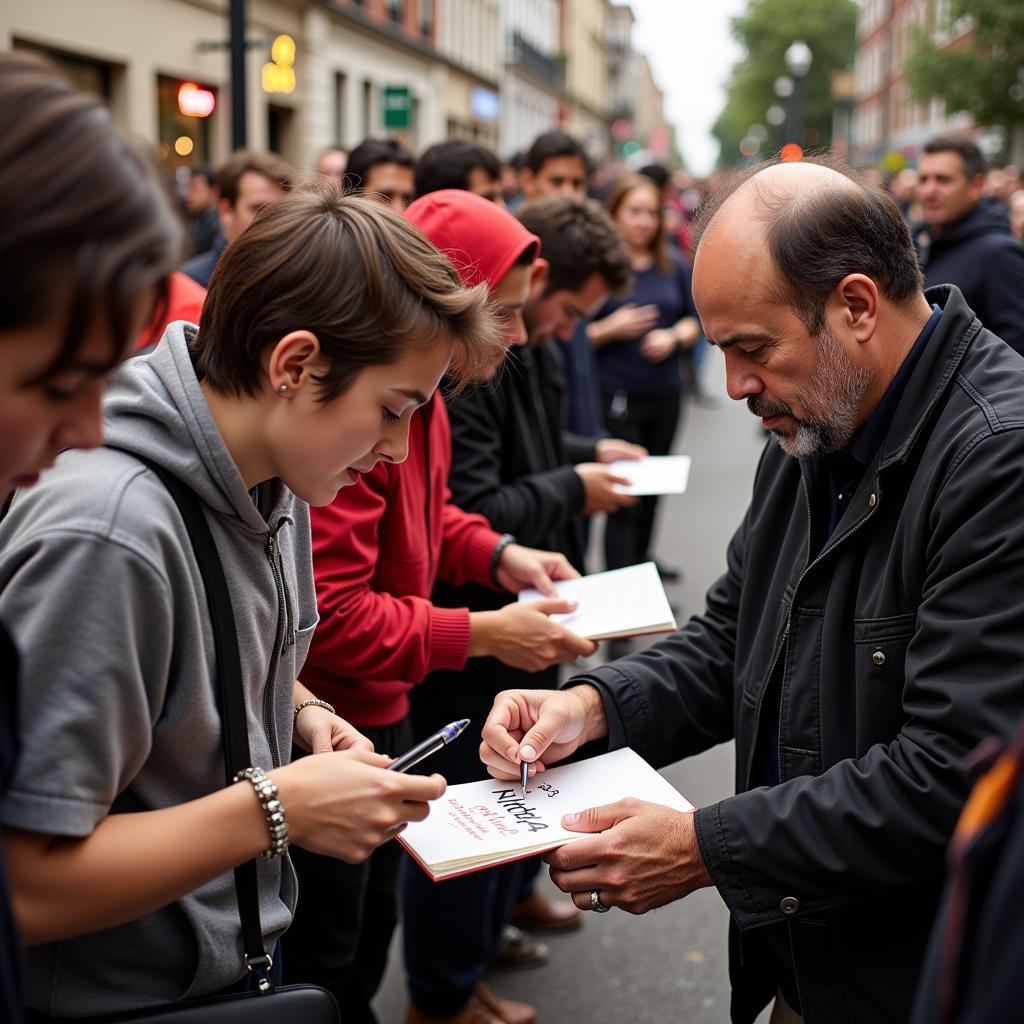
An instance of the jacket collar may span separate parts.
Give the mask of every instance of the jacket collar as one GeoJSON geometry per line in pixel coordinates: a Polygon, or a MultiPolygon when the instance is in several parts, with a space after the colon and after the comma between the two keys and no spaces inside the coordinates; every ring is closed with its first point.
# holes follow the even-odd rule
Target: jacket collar
{"type": "Polygon", "coordinates": [[[953,380],[970,344],[983,326],[967,304],[960,290],[951,284],[929,288],[925,293],[928,303],[938,305],[942,310],[942,314],[910,377],[878,457],[879,471],[904,462],[909,456],[935,409],[953,380]]]}

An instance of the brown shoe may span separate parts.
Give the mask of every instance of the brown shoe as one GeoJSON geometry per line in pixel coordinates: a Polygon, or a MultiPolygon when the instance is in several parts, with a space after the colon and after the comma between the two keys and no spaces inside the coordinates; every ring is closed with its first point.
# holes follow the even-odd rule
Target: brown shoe
{"type": "Polygon", "coordinates": [[[507,1024],[501,1018],[495,1015],[475,994],[468,1005],[459,1014],[442,1018],[427,1016],[410,1003],[407,1007],[405,1018],[405,1024],[507,1024]]]}
{"type": "Polygon", "coordinates": [[[533,1024],[537,1017],[537,1011],[532,1005],[500,997],[481,982],[477,989],[476,996],[481,1004],[499,1018],[505,1024],[533,1024]]]}
{"type": "Polygon", "coordinates": [[[552,931],[566,931],[578,928],[582,925],[582,914],[571,901],[549,899],[536,891],[516,905],[511,918],[511,923],[520,928],[529,930],[552,931]]]}

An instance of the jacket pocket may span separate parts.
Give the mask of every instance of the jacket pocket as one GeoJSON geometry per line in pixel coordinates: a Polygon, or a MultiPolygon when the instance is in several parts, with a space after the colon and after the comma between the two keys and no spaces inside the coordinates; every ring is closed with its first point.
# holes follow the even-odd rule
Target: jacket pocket
{"type": "Polygon", "coordinates": [[[892,742],[908,718],[903,702],[907,650],[916,630],[916,613],[909,613],[890,617],[854,620],[854,649],[856,700],[856,750],[861,755],[874,744],[892,742]]]}

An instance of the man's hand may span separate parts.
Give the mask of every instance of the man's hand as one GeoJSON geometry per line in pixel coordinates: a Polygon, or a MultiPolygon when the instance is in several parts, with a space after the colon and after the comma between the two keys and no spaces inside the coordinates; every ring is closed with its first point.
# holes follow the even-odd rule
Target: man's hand
{"type": "Polygon", "coordinates": [[[571,755],[581,744],[607,735],[607,723],[600,694],[592,685],[579,685],[563,691],[537,690],[509,690],[498,693],[482,730],[481,759],[493,777],[503,780],[519,778],[519,765],[523,761],[530,763],[530,776],[571,755]]]}
{"type": "Polygon", "coordinates": [[[603,906],[619,908],[633,914],[642,914],[684,897],[697,889],[714,884],[702,858],[696,836],[693,812],[682,812],[631,798],[563,817],[563,826],[571,831],[597,833],[593,838],[567,844],[545,855],[553,882],[565,892],[570,893],[576,906],[582,910],[591,910],[590,892],[597,889],[603,906]]]}
{"type": "Polygon", "coordinates": [[[357,750],[373,752],[373,743],[348,722],[324,708],[317,706],[306,706],[295,717],[293,736],[295,744],[308,752],[319,753],[334,751],[357,750]]]}
{"type": "Polygon", "coordinates": [[[509,604],[496,611],[470,613],[469,657],[491,655],[511,667],[531,672],[542,670],[553,664],[572,661],[579,656],[589,656],[596,652],[597,644],[578,636],[563,625],[549,618],[554,614],[567,614],[575,610],[576,604],[560,598],[549,598],[544,600],[509,604]]]}
{"type": "Polygon", "coordinates": [[[574,466],[575,471],[583,482],[585,493],[584,513],[590,515],[600,512],[614,512],[623,507],[636,504],[639,498],[616,491],[616,486],[629,486],[630,481],[609,471],[606,467],[597,463],[585,463],[574,466]]]}
{"type": "Polygon", "coordinates": [[[658,329],[649,332],[642,341],[640,350],[643,357],[653,363],[660,363],[664,361],[678,349],[679,345],[677,337],[670,329],[658,329]]]}
{"type": "Polygon", "coordinates": [[[607,464],[621,460],[637,461],[646,457],[650,454],[645,447],[620,439],[602,439],[596,442],[596,456],[600,464],[607,464]]]}
{"type": "Polygon", "coordinates": [[[502,551],[496,574],[497,581],[504,590],[516,592],[528,587],[533,587],[547,597],[555,598],[557,594],[551,581],[576,578],[580,575],[571,565],[566,557],[560,553],[534,549],[517,544],[509,544],[502,551]]]}

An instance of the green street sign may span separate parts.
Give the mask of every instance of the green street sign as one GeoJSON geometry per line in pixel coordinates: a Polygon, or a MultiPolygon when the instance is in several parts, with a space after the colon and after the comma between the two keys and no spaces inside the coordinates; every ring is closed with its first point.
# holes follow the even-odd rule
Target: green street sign
{"type": "Polygon", "coordinates": [[[383,126],[387,129],[407,129],[411,128],[412,96],[409,86],[386,86],[383,90],[383,126]]]}

